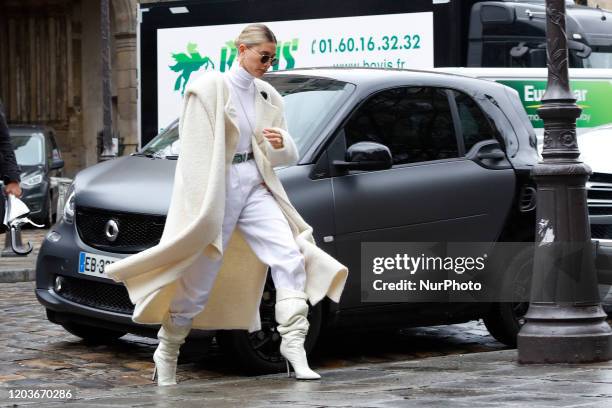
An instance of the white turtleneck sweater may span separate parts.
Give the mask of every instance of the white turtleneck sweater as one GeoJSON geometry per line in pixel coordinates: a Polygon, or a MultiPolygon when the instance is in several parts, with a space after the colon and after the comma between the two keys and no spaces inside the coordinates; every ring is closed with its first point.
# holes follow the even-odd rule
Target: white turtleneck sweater
{"type": "Polygon", "coordinates": [[[237,115],[240,134],[239,140],[237,144],[236,152],[252,152],[251,141],[251,134],[255,126],[255,95],[256,89],[253,76],[236,62],[232,66],[230,70],[225,72],[224,77],[230,89],[237,115]]]}

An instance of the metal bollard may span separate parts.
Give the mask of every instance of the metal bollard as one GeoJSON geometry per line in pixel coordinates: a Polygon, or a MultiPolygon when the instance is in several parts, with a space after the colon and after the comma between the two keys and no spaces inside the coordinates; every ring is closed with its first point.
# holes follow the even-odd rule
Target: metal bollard
{"type": "MultiPolygon", "coordinates": [[[[11,234],[11,230],[7,229],[5,233],[5,243],[1,253],[0,252],[0,257],[20,257],[24,255],[22,254],[16,253],[13,249],[11,241],[12,241],[11,234]]],[[[23,247],[21,236],[21,228],[18,226],[15,230],[15,235],[16,237],[15,242],[18,249],[23,247]]]]}

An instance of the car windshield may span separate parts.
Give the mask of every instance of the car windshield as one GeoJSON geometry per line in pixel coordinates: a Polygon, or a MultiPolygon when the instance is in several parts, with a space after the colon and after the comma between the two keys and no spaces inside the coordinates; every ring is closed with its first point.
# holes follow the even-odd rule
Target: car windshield
{"type": "Polygon", "coordinates": [[[19,165],[34,165],[43,164],[44,156],[43,140],[44,136],[39,133],[35,133],[27,135],[11,135],[11,140],[15,152],[16,160],[19,165]]]}
{"type": "MultiPolygon", "coordinates": [[[[296,144],[301,157],[311,145],[329,120],[354,89],[355,85],[328,78],[289,74],[281,75],[272,75],[264,77],[283,97],[288,130],[296,144]]],[[[154,157],[177,158],[180,148],[178,141],[178,120],[175,120],[146,145],[136,154],[154,157]]]]}
{"type": "Polygon", "coordinates": [[[288,130],[296,144],[301,157],[316,139],[322,129],[355,88],[353,84],[327,78],[285,74],[287,75],[276,75],[266,78],[283,97],[288,130]]]}
{"type": "Polygon", "coordinates": [[[168,156],[175,157],[179,155],[178,130],[178,120],[175,120],[163,130],[147,144],[142,149],[139,153],[145,155],[163,158],[168,156]]]}

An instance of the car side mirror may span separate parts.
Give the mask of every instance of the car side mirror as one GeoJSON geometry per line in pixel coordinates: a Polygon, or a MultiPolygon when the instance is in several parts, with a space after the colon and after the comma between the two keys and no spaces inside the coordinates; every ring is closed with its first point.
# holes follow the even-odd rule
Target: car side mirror
{"type": "Polygon", "coordinates": [[[568,49],[576,51],[576,55],[581,58],[587,58],[591,55],[592,49],[587,45],[583,43],[577,41],[571,40],[567,41],[568,45],[568,49]]]}
{"type": "Polygon", "coordinates": [[[345,157],[347,161],[334,160],[333,165],[339,168],[349,170],[382,170],[391,168],[393,163],[391,153],[388,147],[382,144],[374,142],[359,142],[352,145],[347,149],[345,157]]]}
{"type": "Polygon", "coordinates": [[[62,159],[55,159],[51,162],[50,166],[50,170],[59,169],[63,168],[64,166],[64,160],[62,159]]]}

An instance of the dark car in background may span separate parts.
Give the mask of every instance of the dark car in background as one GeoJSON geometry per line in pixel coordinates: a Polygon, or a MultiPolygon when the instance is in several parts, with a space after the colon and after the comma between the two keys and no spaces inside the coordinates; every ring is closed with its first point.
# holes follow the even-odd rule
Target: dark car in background
{"type": "Polygon", "coordinates": [[[17,162],[21,170],[20,176],[21,180],[22,195],[21,200],[27,205],[31,212],[29,217],[33,222],[49,227],[55,223],[58,212],[57,203],[59,189],[57,184],[53,182],[52,177],[61,177],[64,163],[61,157],[61,153],[55,138],[55,133],[53,129],[48,127],[32,125],[9,125],[9,133],[16,157],[17,162]]]}
{"type": "MultiPolygon", "coordinates": [[[[339,304],[325,299],[309,310],[311,326],[305,347],[310,351],[322,330],[356,330],[458,323],[483,318],[491,333],[499,340],[513,346],[526,304],[496,303],[362,303],[360,264],[361,243],[370,241],[443,242],[489,242],[508,241],[533,242],[535,227],[535,189],[529,173],[538,160],[535,134],[516,91],[497,83],[455,75],[403,70],[314,68],[268,73],[263,77],[283,95],[288,126],[301,154],[297,165],[275,169],[294,206],[313,228],[317,244],[349,268],[350,273],[339,304]]],[[[176,121],[137,153],[98,164],[79,172],[70,186],[62,218],[49,232],[39,252],[36,269],[36,296],[47,312],[48,319],[80,337],[98,341],[118,338],[129,332],[154,337],[159,326],[136,324],[131,319],[133,307],[124,286],[90,267],[123,258],[159,243],[170,199],[179,147],[176,121]],[[119,236],[113,240],[107,239],[104,228],[111,219],[119,225],[119,236]]],[[[215,335],[222,347],[252,372],[280,371],[284,363],[278,351],[280,338],[275,329],[273,281],[268,277],[261,304],[262,331],[248,334],[245,329],[202,333],[209,338],[215,335]]]]}

